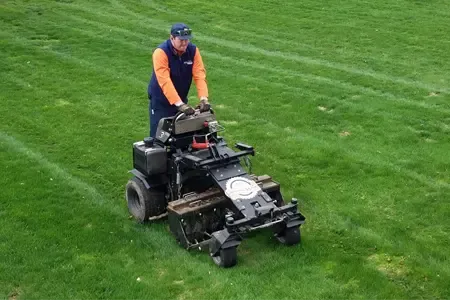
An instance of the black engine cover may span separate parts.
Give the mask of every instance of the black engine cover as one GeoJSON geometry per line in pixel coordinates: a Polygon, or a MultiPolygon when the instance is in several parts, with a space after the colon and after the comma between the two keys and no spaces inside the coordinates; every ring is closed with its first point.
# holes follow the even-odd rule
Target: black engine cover
{"type": "Polygon", "coordinates": [[[134,168],[138,170],[144,174],[148,176],[155,175],[167,172],[167,153],[166,148],[155,144],[154,146],[149,147],[145,145],[144,141],[140,141],[133,144],[133,160],[134,168]]]}

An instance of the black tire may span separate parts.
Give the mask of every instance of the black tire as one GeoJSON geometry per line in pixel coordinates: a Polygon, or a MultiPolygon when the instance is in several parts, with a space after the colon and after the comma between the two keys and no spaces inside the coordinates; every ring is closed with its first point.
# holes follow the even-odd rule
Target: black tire
{"type": "Polygon", "coordinates": [[[143,223],[148,221],[150,217],[158,216],[166,211],[166,201],[164,192],[153,188],[147,189],[141,179],[134,177],[129,180],[126,186],[126,198],[128,203],[128,207],[129,211],[136,220],[143,223]]]}
{"type": "Polygon", "coordinates": [[[289,246],[294,245],[300,243],[301,239],[300,227],[290,227],[292,228],[287,228],[282,232],[276,235],[277,240],[281,243],[289,246]]]}
{"type": "Polygon", "coordinates": [[[212,256],[212,258],[215,264],[221,267],[226,268],[232,267],[236,265],[237,261],[237,247],[229,247],[231,248],[221,249],[218,255],[214,256],[212,256]]]}

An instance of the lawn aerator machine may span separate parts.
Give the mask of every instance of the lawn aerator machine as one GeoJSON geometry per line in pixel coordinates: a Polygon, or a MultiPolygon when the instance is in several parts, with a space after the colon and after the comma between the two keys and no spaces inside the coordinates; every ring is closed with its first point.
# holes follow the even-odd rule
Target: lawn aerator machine
{"type": "Polygon", "coordinates": [[[298,200],[294,198],[286,204],[280,190],[280,184],[276,182],[268,175],[258,176],[251,174],[251,162],[248,156],[255,156],[254,147],[241,143],[234,144],[238,151],[232,150],[218,133],[225,129],[219,124],[213,111],[199,113],[198,109],[193,116],[186,116],[182,113],[159,121],[155,138],[148,137],[133,144],[133,176],[126,185],[126,197],[130,214],[141,223],[167,217],[171,231],[180,245],[187,249],[207,250],[216,265],[223,267],[233,267],[237,262],[237,248],[247,233],[269,227],[278,241],[287,245],[297,244],[301,241],[300,226],[305,222],[305,218],[298,210],[298,200]]]}

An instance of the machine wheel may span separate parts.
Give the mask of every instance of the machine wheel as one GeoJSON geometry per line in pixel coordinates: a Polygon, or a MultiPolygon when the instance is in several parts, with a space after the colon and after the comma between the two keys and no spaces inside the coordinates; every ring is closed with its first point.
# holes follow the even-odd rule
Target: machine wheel
{"type": "Polygon", "coordinates": [[[220,266],[221,267],[227,268],[235,266],[237,262],[237,247],[231,247],[229,248],[221,249],[218,255],[217,256],[213,256],[212,258],[216,265],[220,266]]]}
{"type": "Polygon", "coordinates": [[[293,245],[297,244],[301,241],[301,237],[300,228],[298,227],[290,227],[292,228],[287,228],[282,232],[275,236],[280,243],[287,245],[293,245]]]}
{"type": "Polygon", "coordinates": [[[146,222],[151,217],[160,215],[166,211],[166,202],[164,192],[151,188],[147,189],[141,179],[134,177],[129,180],[126,186],[126,198],[128,203],[128,207],[129,211],[133,216],[136,219],[140,222],[146,222]]]}

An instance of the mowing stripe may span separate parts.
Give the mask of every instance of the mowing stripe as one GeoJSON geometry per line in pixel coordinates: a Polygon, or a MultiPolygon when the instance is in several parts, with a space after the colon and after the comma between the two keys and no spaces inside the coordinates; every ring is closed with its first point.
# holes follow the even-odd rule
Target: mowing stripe
{"type": "MultiPolygon", "coordinates": [[[[347,49],[343,52],[340,50],[331,49],[326,46],[321,47],[301,42],[284,39],[279,39],[272,37],[280,35],[280,32],[258,27],[252,28],[252,31],[246,31],[241,29],[229,28],[221,24],[214,24],[214,28],[240,36],[252,38],[256,38],[272,42],[279,45],[289,45],[296,48],[300,48],[316,50],[319,52],[324,51],[332,52],[352,58],[366,58],[367,54],[362,56],[360,52],[347,49]]],[[[182,19],[187,18],[190,20],[186,14],[181,14],[176,11],[169,9],[165,6],[151,2],[140,1],[140,4],[162,13],[166,13],[174,16],[178,16],[182,19]]],[[[117,11],[121,11],[131,15],[147,18],[149,16],[130,10],[128,7],[116,0],[110,0],[111,4],[117,8],[117,11]]],[[[399,58],[392,59],[381,57],[376,57],[376,61],[388,62],[400,66],[407,67],[411,66],[410,62],[403,60],[401,62],[399,58]]],[[[240,7],[236,8],[228,4],[221,12],[228,12],[233,8],[240,13],[247,12],[253,15],[259,12],[240,7]]],[[[405,39],[405,35],[396,31],[383,30],[383,32],[399,36],[405,39]]],[[[320,27],[324,26],[323,22],[312,19],[308,19],[308,25],[312,22],[318,23],[320,27]]],[[[356,26],[337,23],[339,24],[331,24],[331,26],[342,26],[356,28],[356,26]]],[[[345,21],[348,21],[348,11],[345,11],[345,21]]],[[[203,7],[211,3],[207,2],[202,2],[201,5],[203,7]]],[[[214,9],[221,4],[214,2],[214,9]]],[[[421,39],[427,39],[429,36],[421,36],[421,39]]],[[[375,50],[380,50],[372,47],[365,49],[375,50]]],[[[194,21],[198,21],[198,16],[191,20],[194,21]]],[[[406,37],[415,41],[416,37],[412,38],[408,36],[406,37]]],[[[267,13],[263,13],[265,18],[267,13]]],[[[437,12],[429,12],[433,14],[437,12]]],[[[441,41],[444,42],[450,42],[450,41],[441,41]]]]}
{"type": "MultiPolygon", "coordinates": [[[[86,66],[100,73],[117,76],[126,80],[132,84],[145,85],[148,83],[146,82],[138,80],[134,77],[123,75],[116,72],[108,72],[108,70],[100,71],[97,64],[93,64],[88,61],[78,59],[56,51],[48,50],[44,51],[39,48],[34,49],[44,53],[48,53],[62,57],[65,60],[78,65],[86,66]]],[[[257,78],[247,75],[238,73],[234,73],[222,68],[214,68],[222,74],[227,74],[231,76],[237,76],[242,79],[252,82],[258,82],[264,85],[280,88],[289,94],[298,95],[299,91],[304,94],[305,90],[279,82],[270,81],[262,78],[257,78]]],[[[324,94],[315,91],[312,96],[317,97],[322,97],[340,103],[345,106],[352,107],[357,107],[371,114],[371,116],[388,116],[392,119],[400,119],[399,115],[394,114],[389,111],[380,112],[360,102],[349,101],[337,97],[324,94]]],[[[133,43],[118,39],[101,36],[96,33],[69,26],[59,26],[62,28],[69,29],[73,31],[77,31],[81,34],[98,39],[99,38],[104,40],[111,41],[132,47],[142,49],[143,47],[133,43]]],[[[14,80],[15,83],[27,88],[31,87],[25,83],[22,83],[23,80],[14,76],[10,75],[5,79],[14,80]]],[[[232,58],[221,56],[210,52],[206,52],[205,56],[211,56],[226,60],[232,60],[232,58]]],[[[68,83],[71,82],[63,78],[58,79],[68,83]]],[[[37,88],[35,92],[40,92],[37,88]]],[[[253,64],[249,64],[249,66],[253,66],[253,64]]]]}
{"type": "MultiPolygon", "coordinates": [[[[433,109],[445,113],[450,113],[450,109],[444,109],[435,105],[431,105],[425,102],[419,102],[405,98],[399,97],[391,93],[384,92],[379,90],[333,79],[326,77],[309,74],[305,74],[276,68],[266,67],[265,66],[240,59],[236,59],[215,53],[203,50],[202,52],[207,56],[211,57],[231,63],[244,66],[263,70],[266,72],[273,72],[281,75],[292,76],[309,80],[323,82],[333,86],[339,86],[349,90],[353,90],[387,99],[396,102],[410,105],[428,109],[433,109]]],[[[284,84],[287,88],[289,86],[284,84]]]]}
{"type": "MultiPolygon", "coordinates": [[[[210,37],[199,32],[195,35],[197,39],[223,47],[229,48],[243,52],[261,54],[270,57],[274,57],[295,62],[321,66],[359,75],[372,77],[379,80],[383,80],[415,87],[419,87],[431,91],[439,91],[443,93],[450,93],[450,88],[444,87],[440,87],[422,82],[399,77],[391,76],[368,69],[368,70],[353,68],[343,64],[330,62],[326,60],[313,58],[305,56],[296,55],[292,53],[286,53],[278,51],[270,51],[250,45],[228,40],[210,37]]],[[[97,20],[100,17],[107,17],[120,20],[131,24],[130,19],[116,14],[112,14],[85,7],[71,3],[57,3],[57,5],[78,10],[94,15],[97,20]]],[[[137,19],[143,21],[139,23],[139,27],[147,28],[161,32],[166,33],[171,24],[169,22],[157,19],[144,18],[143,15],[132,13],[137,19]]]]}
{"type": "MultiPolygon", "coordinates": [[[[231,19],[244,13],[254,16],[267,17],[269,12],[245,8],[228,3],[196,1],[190,2],[197,2],[199,6],[206,7],[210,7],[212,12],[220,9],[221,15],[225,13],[229,13],[234,10],[236,13],[229,14],[231,19]]],[[[242,28],[237,29],[233,28],[225,29],[238,35],[242,34],[254,37],[259,36],[268,40],[272,40],[271,36],[278,36],[281,32],[255,26],[251,32],[242,30],[242,28]]],[[[166,6],[149,1],[140,1],[140,4],[151,9],[159,12],[177,16],[183,18],[190,17],[185,14],[181,14],[177,11],[171,9],[166,6]]],[[[345,23],[325,23],[314,18],[307,19],[307,24],[317,24],[320,28],[329,27],[344,27],[343,30],[347,28],[357,29],[361,26],[345,23]]],[[[319,12],[327,16],[331,11],[325,10],[322,6],[315,8],[304,6],[300,3],[296,3],[295,7],[289,10],[293,15],[298,9],[303,10],[313,11],[315,15],[319,12]]],[[[418,36],[421,40],[428,41],[430,40],[429,36],[424,35],[411,37],[397,31],[393,30],[382,29],[384,33],[387,33],[392,36],[397,36],[415,41],[418,36]]],[[[131,10],[125,5],[119,1],[115,0],[108,1],[114,6],[118,8],[117,11],[126,11],[129,13],[142,16],[148,18],[149,16],[131,10]]],[[[344,9],[339,11],[342,15],[341,19],[333,19],[338,21],[349,22],[349,16],[353,16],[355,20],[360,18],[362,14],[353,12],[344,9]]],[[[284,24],[293,24],[295,29],[299,22],[291,17],[286,17],[282,15],[277,15],[278,22],[284,24]]],[[[296,48],[297,46],[313,49],[329,49],[322,47],[318,47],[308,44],[295,42],[296,48]]],[[[434,11],[430,10],[426,12],[434,15],[438,14],[442,16],[450,16],[443,11],[434,11]]],[[[377,20],[378,15],[371,15],[371,20],[377,20]]],[[[223,29],[222,25],[215,24],[216,28],[223,29]]],[[[387,19],[383,17],[378,21],[383,22],[387,19]]],[[[449,43],[449,40],[441,40],[445,43],[449,43]]],[[[362,4],[358,3],[365,6],[373,2],[362,4]]],[[[283,3],[284,8],[286,8],[286,3],[283,3]]],[[[197,15],[194,19],[198,20],[197,15]]]]}
{"type": "MultiPolygon", "coordinates": [[[[73,64],[85,66],[99,73],[117,76],[118,74],[120,78],[125,80],[134,85],[146,85],[148,82],[140,81],[134,77],[123,75],[117,72],[111,72],[108,70],[100,71],[97,64],[93,64],[88,61],[75,58],[72,56],[55,51],[47,50],[45,52],[39,48],[34,49],[46,54],[56,55],[73,64]]],[[[214,68],[222,74],[227,74],[231,76],[237,76],[240,78],[253,83],[258,82],[264,85],[280,88],[289,94],[296,95],[300,92],[301,93],[306,92],[303,89],[282,83],[271,81],[261,78],[257,78],[244,74],[234,73],[222,68],[214,68]]],[[[317,92],[314,92],[312,96],[315,97],[322,97],[340,103],[345,106],[350,107],[356,107],[360,108],[368,113],[372,116],[381,116],[385,117],[388,116],[392,119],[397,120],[402,118],[398,115],[394,114],[389,111],[385,111],[381,112],[359,102],[349,101],[337,97],[331,96],[317,92]]],[[[91,37],[99,38],[106,40],[112,41],[133,47],[138,47],[136,44],[125,41],[112,38],[102,37],[95,33],[86,31],[68,26],[64,26],[64,28],[70,29],[91,37]]],[[[6,79],[27,88],[31,87],[25,83],[21,84],[24,81],[10,74],[6,79]]],[[[69,81],[63,78],[59,79],[69,83],[69,81]]],[[[41,89],[36,89],[36,93],[44,89],[40,88],[41,89]]],[[[47,92],[52,92],[48,90],[47,92]]],[[[91,111],[90,113],[95,113],[91,111]]]]}
{"type": "MultiPolygon", "coordinates": [[[[375,155],[366,155],[369,153],[362,153],[348,150],[340,147],[339,151],[354,161],[367,165],[377,167],[382,167],[403,175],[404,175],[430,187],[438,189],[443,188],[450,189],[450,184],[446,182],[433,179],[413,171],[398,166],[388,161],[383,157],[377,159],[375,155]]],[[[227,106],[225,109],[232,111],[236,115],[241,116],[237,119],[244,119],[250,121],[257,121],[271,129],[267,131],[275,131],[288,130],[294,141],[311,141],[314,145],[319,146],[324,149],[335,148],[337,147],[330,147],[329,143],[321,139],[315,138],[313,136],[302,134],[291,128],[283,128],[265,119],[256,118],[252,115],[245,114],[238,110],[227,106]]]]}
{"type": "MultiPolygon", "coordinates": [[[[313,9],[311,7],[301,6],[302,2],[290,7],[289,11],[293,16],[297,10],[303,10],[313,11],[315,18],[305,18],[308,24],[317,24],[318,27],[323,28],[337,28],[342,27],[342,30],[353,29],[359,29],[360,25],[355,25],[347,22],[353,19],[360,20],[361,14],[357,12],[352,12],[347,9],[339,10],[333,10],[333,14],[339,11],[341,15],[334,14],[334,18],[333,21],[338,21],[340,22],[324,23],[323,20],[318,20],[317,16],[320,11],[325,16],[331,13],[329,10],[323,10],[324,7],[313,9]]],[[[267,17],[270,11],[259,11],[243,8],[239,6],[230,5],[230,3],[216,2],[205,2],[201,0],[196,0],[199,6],[205,7],[209,7],[213,10],[220,9],[221,12],[230,13],[233,9],[235,13],[228,14],[234,17],[239,16],[244,12],[251,15],[257,15],[261,17],[267,17]]],[[[409,39],[415,41],[417,37],[425,42],[431,40],[429,36],[423,35],[406,36],[402,33],[394,30],[389,30],[383,28],[379,30],[392,36],[397,36],[405,39],[409,39]]],[[[290,16],[278,15],[277,18],[278,22],[285,25],[292,25],[292,29],[296,28],[299,22],[290,16]]],[[[255,26],[249,34],[256,32],[267,35],[271,35],[275,36],[280,35],[280,31],[269,30],[256,26],[255,26]]],[[[385,22],[387,18],[383,17],[379,18],[377,15],[371,15],[371,20],[378,22],[385,22]]],[[[429,13],[434,15],[441,12],[437,11],[428,11],[429,13]]],[[[368,5],[358,2],[359,7],[368,5]]],[[[444,39],[442,42],[447,43],[450,41],[444,39]]],[[[396,9],[401,9],[404,7],[400,6],[396,9]]],[[[446,14],[441,14],[442,16],[449,16],[446,14]]],[[[284,8],[288,7],[283,3],[284,8]]],[[[286,34],[291,34],[291,32],[286,32],[286,34]]],[[[162,8],[158,9],[162,12],[162,8]]],[[[171,14],[176,12],[171,11],[171,14]]],[[[154,5],[145,3],[147,5],[154,5]]],[[[373,2],[368,3],[372,4],[373,2]]]]}
{"type": "MultiPolygon", "coordinates": [[[[450,109],[441,108],[433,104],[429,104],[425,102],[420,102],[397,96],[393,94],[375,89],[337,80],[326,77],[309,74],[305,74],[298,72],[291,71],[263,65],[246,61],[241,59],[237,59],[205,50],[201,50],[204,55],[230,63],[263,70],[266,72],[273,72],[282,75],[293,76],[309,80],[323,82],[333,86],[339,86],[349,90],[354,90],[383,98],[391,101],[423,108],[428,109],[432,109],[444,113],[450,113],[450,109]]],[[[148,36],[117,27],[108,25],[104,23],[89,20],[71,15],[67,17],[80,22],[81,22],[120,33],[124,33],[128,36],[134,36],[143,40],[148,40],[148,36]]],[[[81,34],[97,38],[111,40],[116,43],[120,43],[135,48],[143,50],[147,50],[147,48],[141,44],[135,43],[113,38],[108,38],[91,31],[75,28],[67,25],[63,25],[52,22],[59,27],[79,32],[81,34]]],[[[361,108],[365,108],[362,104],[361,108]]],[[[285,85],[287,87],[291,86],[285,85]]]]}
{"type": "Polygon", "coordinates": [[[30,149],[21,142],[13,137],[1,131],[0,132],[0,141],[3,147],[9,148],[11,151],[25,155],[28,158],[34,161],[46,169],[49,170],[53,177],[61,179],[64,182],[75,189],[81,192],[95,204],[104,207],[110,212],[116,215],[124,216],[123,210],[111,200],[107,200],[93,187],[74,176],[56,164],[49,161],[41,154],[30,149]]]}
{"type": "MultiPolygon", "coordinates": [[[[360,91],[375,95],[380,97],[384,95],[382,92],[371,89],[329,79],[325,77],[310,75],[298,74],[293,72],[276,69],[269,69],[266,71],[272,71],[276,73],[300,77],[310,81],[310,79],[320,81],[334,85],[340,84],[345,88],[349,90],[357,89],[360,91]]],[[[232,73],[225,69],[219,68],[214,69],[222,73],[240,77],[247,80],[260,82],[266,85],[282,88],[284,90],[295,94],[305,91],[300,88],[281,83],[271,81],[260,78],[255,78],[244,74],[232,73]]],[[[138,43],[125,41],[120,39],[106,37],[94,32],[81,29],[66,25],[60,25],[53,23],[61,28],[78,32],[83,35],[99,39],[108,40],[141,50],[146,48],[138,43]]],[[[79,65],[87,66],[96,71],[113,76],[118,76],[117,72],[111,72],[108,68],[100,72],[98,64],[93,64],[88,61],[84,60],[59,52],[47,49],[45,51],[64,58],[64,59],[72,61],[79,65]]],[[[317,92],[313,92],[315,96],[323,97],[340,103],[346,106],[357,107],[369,113],[377,115],[381,114],[363,103],[351,101],[349,101],[317,92]]],[[[254,63],[250,63],[243,60],[235,60],[233,58],[207,51],[203,51],[205,56],[225,61],[248,66],[254,68],[262,68],[254,63]]],[[[434,106],[421,102],[410,101],[403,98],[396,98],[395,95],[385,93],[387,98],[388,96],[396,102],[410,104],[429,109],[435,109],[440,112],[445,113],[450,113],[450,110],[442,109],[438,109],[434,106]]],[[[134,84],[140,84],[144,85],[144,82],[129,76],[127,80],[134,84]]],[[[398,119],[398,116],[392,114],[385,110],[382,115],[384,116],[387,114],[393,119],[398,119]]],[[[124,30],[118,30],[119,33],[124,30]]],[[[123,77],[123,74],[118,77],[123,77]]],[[[71,15],[69,18],[73,18],[71,15]]]]}
{"type": "MultiPolygon", "coordinates": [[[[429,178],[423,175],[410,170],[407,170],[387,161],[385,158],[369,160],[367,153],[359,154],[353,151],[349,152],[339,147],[339,151],[343,152],[350,158],[354,160],[367,165],[382,166],[387,168],[395,172],[403,174],[427,185],[434,188],[450,188],[450,184],[442,181],[437,181],[429,178]]],[[[118,75],[118,73],[109,68],[105,67],[100,68],[94,64],[82,59],[70,56],[70,55],[47,49],[43,49],[37,48],[44,53],[46,52],[83,66],[91,68],[98,72],[102,72],[108,74],[118,75]]],[[[316,138],[310,135],[301,135],[293,131],[293,137],[297,140],[310,140],[313,144],[322,148],[337,148],[337,147],[321,139],[316,138]]],[[[266,120],[256,119],[254,117],[232,109],[234,113],[248,119],[261,121],[261,124],[271,127],[275,130],[280,131],[285,130],[285,129],[266,120]]],[[[126,80],[132,84],[137,84],[141,86],[147,84],[147,82],[136,79],[136,78],[124,75],[119,75],[122,79],[126,80]]],[[[19,42],[23,40],[27,41],[26,39],[16,38],[15,40],[19,42]]]]}

